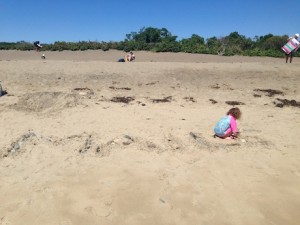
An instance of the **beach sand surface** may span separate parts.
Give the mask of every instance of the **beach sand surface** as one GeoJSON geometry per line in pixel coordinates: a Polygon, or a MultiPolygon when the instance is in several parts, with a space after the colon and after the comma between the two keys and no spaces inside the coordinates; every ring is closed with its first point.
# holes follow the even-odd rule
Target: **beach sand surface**
{"type": "Polygon", "coordinates": [[[299,149],[300,119],[300,58],[295,58],[293,64],[286,64],[284,58],[244,57],[239,56],[229,57],[175,53],[135,52],[137,62],[125,63],[115,62],[126,53],[120,51],[42,52],[0,51],[0,81],[7,94],[0,98],[0,122],[1,126],[0,147],[0,225],[36,224],[51,225],[80,225],[84,224],[131,225],[147,224],[178,225],[202,224],[213,225],[298,225],[300,220],[300,153],[299,149]],[[236,140],[223,140],[213,137],[213,126],[232,107],[240,107],[243,117],[237,122],[242,135],[236,140]],[[42,54],[46,55],[46,60],[41,59],[42,54]]]}

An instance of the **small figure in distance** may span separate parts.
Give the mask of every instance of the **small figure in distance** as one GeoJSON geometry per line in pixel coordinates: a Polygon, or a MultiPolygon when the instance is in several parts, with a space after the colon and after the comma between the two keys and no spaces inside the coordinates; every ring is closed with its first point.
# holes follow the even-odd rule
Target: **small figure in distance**
{"type": "Polygon", "coordinates": [[[6,95],[7,93],[7,91],[3,89],[1,83],[1,79],[0,81],[0,97],[6,95]]]}
{"type": "Polygon", "coordinates": [[[2,90],[1,79],[0,81],[0,97],[2,96],[3,88],[2,90]]]}
{"type": "Polygon", "coordinates": [[[133,52],[132,51],[130,52],[123,57],[125,58],[121,58],[117,61],[120,62],[131,62],[135,60],[135,56],[133,52]]]}
{"type": "Polygon", "coordinates": [[[34,45],[36,48],[37,53],[39,50],[40,52],[40,50],[42,47],[39,41],[35,41],[34,44],[34,45]]]}
{"type": "Polygon", "coordinates": [[[135,60],[135,56],[133,52],[131,50],[129,53],[124,56],[126,57],[124,57],[126,62],[131,62],[135,60]]]}
{"type": "Polygon", "coordinates": [[[214,137],[219,137],[225,139],[225,138],[230,139],[234,139],[238,137],[239,133],[237,126],[236,120],[240,119],[242,114],[239,108],[232,108],[227,112],[226,116],[221,118],[217,123],[214,129],[215,135],[214,133],[214,137]]]}
{"type": "Polygon", "coordinates": [[[290,63],[292,63],[293,59],[294,56],[300,45],[299,40],[298,42],[299,35],[297,32],[293,37],[289,37],[287,40],[287,41],[291,41],[294,45],[299,46],[297,47],[292,51],[288,54],[286,52],[286,63],[288,63],[288,59],[290,56],[290,63]]]}

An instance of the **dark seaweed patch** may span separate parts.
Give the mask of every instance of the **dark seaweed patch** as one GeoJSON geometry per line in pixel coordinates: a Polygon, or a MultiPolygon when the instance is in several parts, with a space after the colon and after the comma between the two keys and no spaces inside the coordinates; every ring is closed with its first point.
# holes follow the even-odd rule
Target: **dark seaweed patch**
{"type": "Polygon", "coordinates": [[[148,86],[149,85],[154,85],[160,82],[158,81],[155,81],[151,82],[144,84],[148,86]]]}
{"type": "Polygon", "coordinates": [[[280,101],[278,102],[274,102],[275,106],[281,108],[286,107],[284,106],[289,106],[296,107],[300,108],[300,102],[298,102],[295,100],[281,99],[277,98],[277,101],[280,101]]]}
{"type": "Polygon", "coordinates": [[[162,99],[152,99],[152,102],[155,103],[162,103],[171,102],[172,100],[172,96],[167,96],[169,97],[166,97],[162,99]]]}
{"type": "Polygon", "coordinates": [[[131,90],[131,88],[125,87],[121,87],[117,88],[119,87],[110,86],[109,88],[115,90],[131,90]]]}
{"type": "Polygon", "coordinates": [[[187,101],[194,102],[195,104],[196,100],[192,97],[185,97],[183,98],[187,101]]]}
{"type": "Polygon", "coordinates": [[[213,99],[209,99],[209,101],[213,104],[219,103],[217,101],[213,99]]]}
{"type": "Polygon", "coordinates": [[[254,89],[254,91],[256,91],[265,92],[268,97],[273,97],[275,95],[284,95],[284,93],[282,91],[270,89],[254,89]]]}
{"type": "Polygon", "coordinates": [[[92,90],[86,87],[84,88],[75,88],[72,90],[79,91],[92,91],[92,90]]]}
{"type": "Polygon", "coordinates": [[[239,105],[245,105],[245,103],[237,101],[225,101],[225,103],[232,106],[239,105]]]}
{"type": "Polygon", "coordinates": [[[127,104],[134,100],[136,100],[132,97],[126,97],[122,96],[124,97],[113,97],[110,101],[118,103],[125,103],[127,104]]]}
{"type": "Polygon", "coordinates": [[[214,89],[219,89],[220,88],[219,84],[216,84],[209,86],[214,89]]]}

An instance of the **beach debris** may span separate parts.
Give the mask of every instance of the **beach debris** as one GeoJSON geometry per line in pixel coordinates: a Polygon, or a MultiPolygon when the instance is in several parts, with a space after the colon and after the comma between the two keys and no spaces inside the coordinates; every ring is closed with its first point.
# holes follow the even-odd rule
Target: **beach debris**
{"type": "Polygon", "coordinates": [[[106,149],[107,145],[105,145],[101,143],[98,142],[96,137],[95,136],[95,135],[84,133],[83,134],[75,135],[74,135],[67,137],[69,143],[71,139],[73,143],[74,142],[78,141],[81,142],[83,141],[79,148],[76,148],[76,151],[81,154],[96,154],[101,157],[108,156],[110,152],[109,149],[106,149]]]}
{"type": "Polygon", "coordinates": [[[160,99],[151,99],[153,103],[162,103],[171,102],[172,100],[172,96],[170,96],[160,99]]]}
{"type": "Polygon", "coordinates": [[[168,145],[170,148],[170,150],[175,151],[183,151],[185,149],[187,149],[185,148],[187,147],[182,145],[182,140],[180,140],[180,139],[176,137],[171,134],[168,134],[168,136],[166,136],[166,139],[168,143],[168,145]]]}
{"type": "Polygon", "coordinates": [[[262,96],[258,94],[253,94],[254,97],[259,98],[262,96]]]}
{"type": "Polygon", "coordinates": [[[219,103],[217,101],[213,99],[209,99],[209,101],[213,104],[219,103]]]}
{"type": "Polygon", "coordinates": [[[275,95],[284,95],[284,93],[282,91],[270,89],[254,89],[254,91],[258,92],[262,92],[267,93],[265,94],[269,97],[273,97],[275,95]]]}
{"type": "Polygon", "coordinates": [[[144,84],[148,86],[149,85],[154,85],[160,82],[158,81],[155,81],[151,82],[144,84]]]}
{"type": "Polygon", "coordinates": [[[13,154],[20,150],[22,146],[32,138],[35,137],[37,137],[37,135],[31,131],[29,131],[29,132],[23,135],[17,140],[12,143],[10,148],[8,149],[8,153],[12,153],[13,154]]]}
{"type": "Polygon", "coordinates": [[[280,102],[274,102],[275,106],[281,108],[286,107],[284,106],[289,106],[296,107],[300,108],[300,102],[298,102],[295,100],[281,99],[277,98],[276,100],[280,102]]]}
{"type": "Polygon", "coordinates": [[[146,143],[147,147],[152,149],[157,148],[157,145],[155,143],[147,141],[149,142],[146,143]]]}
{"type": "Polygon", "coordinates": [[[77,146],[75,149],[76,152],[82,155],[89,154],[89,155],[94,154],[96,154],[101,157],[108,156],[110,153],[110,149],[107,148],[107,145],[103,144],[99,142],[97,136],[94,134],[90,134],[83,132],[85,133],[72,135],[64,139],[60,139],[59,143],[62,144],[67,144],[71,143],[73,147],[74,145],[77,146]]]}
{"type": "Polygon", "coordinates": [[[82,88],[74,88],[73,90],[77,92],[78,92],[79,95],[93,95],[94,93],[95,92],[91,89],[86,87],[82,88]]]}
{"type": "Polygon", "coordinates": [[[215,89],[219,89],[220,87],[218,83],[210,86],[208,87],[215,89]]]}
{"type": "Polygon", "coordinates": [[[72,90],[79,91],[90,91],[92,90],[86,87],[84,88],[75,88],[72,90]]]}
{"type": "Polygon", "coordinates": [[[192,132],[190,132],[190,136],[194,138],[196,140],[198,138],[197,135],[192,132]]]}
{"type": "Polygon", "coordinates": [[[245,105],[245,103],[237,101],[225,101],[225,103],[232,106],[241,105],[245,105]]]}
{"type": "Polygon", "coordinates": [[[87,139],[85,141],[84,145],[79,149],[79,153],[84,153],[91,149],[92,145],[92,135],[89,135],[87,139]]]}
{"type": "Polygon", "coordinates": [[[135,99],[134,97],[128,97],[122,96],[124,97],[114,97],[110,100],[111,102],[122,103],[128,104],[129,103],[132,101],[136,100],[135,99]]]}
{"type": "Polygon", "coordinates": [[[195,102],[193,103],[198,102],[192,97],[185,97],[182,99],[185,99],[186,101],[195,102]]]}
{"type": "Polygon", "coordinates": [[[142,106],[146,106],[146,104],[140,101],[137,101],[138,104],[142,106]]]}
{"type": "Polygon", "coordinates": [[[111,143],[121,145],[129,145],[134,142],[134,140],[131,136],[127,135],[123,135],[122,137],[115,138],[115,139],[111,141],[111,143]]]}
{"type": "Polygon", "coordinates": [[[167,202],[163,199],[161,198],[160,198],[159,197],[159,201],[164,204],[167,202]]]}
{"type": "Polygon", "coordinates": [[[225,84],[223,82],[223,87],[224,85],[226,89],[229,90],[235,90],[229,86],[231,85],[225,84]]]}
{"type": "Polygon", "coordinates": [[[213,89],[220,89],[221,87],[222,85],[222,89],[230,90],[234,90],[234,89],[230,87],[231,86],[225,83],[221,84],[221,85],[220,87],[220,84],[217,83],[209,86],[209,87],[213,89]]]}
{"type": "Polygon", "coordinates": [[[131,88],[125,87],[121,87],[117,88],[119,87],[110,86],[109,88],[115,90],[131,90],[131,88]]]}

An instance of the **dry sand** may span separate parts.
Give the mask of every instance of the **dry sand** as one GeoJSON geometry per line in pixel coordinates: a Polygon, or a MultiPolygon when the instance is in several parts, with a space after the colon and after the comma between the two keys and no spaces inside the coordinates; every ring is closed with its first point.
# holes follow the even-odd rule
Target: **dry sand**
{"type": "Polygon", "coordinates": [[[0,79],[8,94],[0,98],[0,121],[1,125],[0,148],[0,225],[30,224],[34,225],[135,224],[189,225],[194,224],[219,225],[297,225],[300,220],[300,154],[299,150],[300,120],[300,108],[291,106],[275,107],[282,99],[300,101],[300,58],[295,58],[294,64],[285,64],[283,59],[248,57],[224,57],[205,55],[136,52],[137,61],[133,63],[120,63],[114,62],[124,54],[118,51],[54,52],[45,52],[47,60],[40,60],[41,53],[34,52],[0,51],[0,79]],[[242,134],[239,140],[221,140],[212,138],[212,130],[218,119],[224,115],[230,107],[225,101],[237,101],[245,104],[239,106],[243,113],[243,119],[237,122],[242,134]],[[283,92],[272,96],[255,89],[270,89],[283,92]]]}

